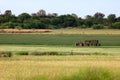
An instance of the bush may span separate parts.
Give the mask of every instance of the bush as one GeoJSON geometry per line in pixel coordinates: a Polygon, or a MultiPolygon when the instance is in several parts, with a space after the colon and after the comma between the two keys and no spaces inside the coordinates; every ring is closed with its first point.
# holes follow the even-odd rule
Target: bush
{"type": "Polygon", "coordinates": [[[50,55],[59,55],[58,52],[48,52],[45,54],[50,55]]]}
{"type": "Polygon", "coordinates": [[[57,52],[32,52],[31,55],[61,55],[57,52]]]}
{"type": "Polygon", "coordinates": [[[87,26],[86,25],[82,25],[81,28],[87,28],[87,26]]]}
{"type": "Polygon", "coordinates": [[[20,51],[22,52],[17,52],[16,55],[29,55],[29,53],[28,52],[20,51]]]}
{"type": "Polygon", "coordinates": [[[120,29],[120,22],[116,22],[112,24],[111,28],[116,29],[120,29]]]}
{"type": "Polygon", "coordinates": [[[29,54],[34,55],[45,55],[45,52],[32,52],[29,54]]]}
{"type": "Polygon", "coordinates": [[[96,53],[91,53],[91,55],[109,55],[106,53],[102,53],[94,52],[96,53]]]}
{"type": "Polygon", "coordinates": [[[7,57],[11,57],[12,56],[12,52],[7,52],[5,53],[9,56],[7,57]]]}
{"type": "Polygon", "coordinates": [[[103,29],[104,27],[104,25],[100,24],[95,24],[94,26],[93,24],[93,29],[103,29]]]}
{"type": "Polygon", "coordinates": [[[12,56],[12,52],[0,52],[0,57],[11,57],[12,56]]]}

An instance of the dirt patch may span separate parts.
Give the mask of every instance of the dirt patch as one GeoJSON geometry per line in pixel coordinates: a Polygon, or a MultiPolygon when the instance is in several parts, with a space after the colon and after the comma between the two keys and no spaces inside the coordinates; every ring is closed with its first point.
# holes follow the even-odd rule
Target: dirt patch
{"type": "Polygon", "coordinates": [[[52,30],[46,29],[0,29],[0,33],[45,33],[52,32],[52,30]]]}

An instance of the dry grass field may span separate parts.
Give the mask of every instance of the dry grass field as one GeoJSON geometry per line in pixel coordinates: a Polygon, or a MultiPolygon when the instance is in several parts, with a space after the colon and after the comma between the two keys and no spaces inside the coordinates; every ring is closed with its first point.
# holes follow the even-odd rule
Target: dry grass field
{"type": "Polygon", "coordinates": [[[52,31],[48,29],[0,29],[0,33],[47,33],[52,31]]]}
{"type": "Polygon", "coordinates": [[[72,75],[72,74],[84,69],[88,67],[95,68],[99,67],[106,68],[110,71],[111,71],[112,76],[115,76],[114,80],[118,80],[120,79],[119,75],[120,71],[120,56],[13,56],[13,57],[8,59],[6,58],[0,58],[0,80],[59,80],[60,77],[64,76],[68,76],[72,75]]]}
{"type": "Polygon", "coordinates": [[[73,29],[64,29],[52,30],[53,31],[49,34],[84,34],[88,35],[95,34],[93,35],[98,34],[99,34],[112,35],[110,34],[115,35],[120,35],[120,30],[118,29],[102,29],[98,30],[90,29],[81,29],[73,28],[75,29],[71,28],[73,29]]]}

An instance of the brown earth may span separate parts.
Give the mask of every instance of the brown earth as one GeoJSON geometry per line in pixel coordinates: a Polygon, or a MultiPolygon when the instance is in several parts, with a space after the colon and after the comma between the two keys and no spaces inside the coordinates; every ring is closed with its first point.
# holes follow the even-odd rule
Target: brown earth
{"type": "Polygon", "coordinates": [[[0,33],[45,33],[52,32],[52,30],[46,29],[0,29],[0,33]]]}

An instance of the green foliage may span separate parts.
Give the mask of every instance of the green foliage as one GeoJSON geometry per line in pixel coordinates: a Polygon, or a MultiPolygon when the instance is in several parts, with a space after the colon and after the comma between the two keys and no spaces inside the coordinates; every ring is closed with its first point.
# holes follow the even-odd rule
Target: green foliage
{"type": "Polygon", "coordinates": [[[31,16],[27,13],[23,13],[18,16],[18,20],[23,23],[25,20],[30,19],[31,16]]]}
{"type": "Polygon", "coordinates": [[[79,71],[79,72],[74,74],[70,76],[65,76],[60,79],[61,80],[114,80],[118,78],[119,80],[119,77],[117,77],[117,78],[113,76],[112,72],[105,68],[92,67],[88,67],[90,68],[83,69],[79,71]]]}
{"type": "Polygon", "coordinates": [[[88,15],[87,14],[85,21],[85,23],[87,27],[91,27],[92,26],[94,22],[94,18],[92,16],[88,15]]]}
{"type": "Polygon", "coordinates": [[[11,10],[6,10],[4,14],[7,16],[11,16],[12,14],[11,10]]]}
{"type": "Polygon", "coordinates": [[[112,24],[111,28],[116,29],[120,29],[120,22],[116,22],[112,24]]]}
{"type": "Polygon", "coordinates": [[[97,24],[103,24],[103,20],[105,19],[103,19],[105,15],[102,13],[98,12],[94,14],[94,22],[92,23],[97,24]]]}
{"type": "Polygon", "coordinates": [[[93,29],[103,29],[104,27],[104,25],[100,24],[95,24],[94,26],[93,24],[93,29]]]}
{"type": "MultiPolygon", "coordinates": [[[[16,28],[14,29],[18,28],[18,26],[22,29],[57,29],[62,28],[73,27],[71,28],[75,27],[82,26],[81,28],[90,28],[94,25],[97,24],[101,24],[105,26],[109,26],[109,27],[113,24],[111,23],[119,22],[120,20],[120,18],[115,15],[116,14],[111,14],[106,18],[103,17],[106,16],[102,13],[98,12],[93,15],[94,16],[88,15],[87,15],[85,19],[83,19],[80,17],[79,17],[75,14],[67,14],[58,16],[57,13],[49,14],[47,15],[45,10],[40,10],[36,13],[34,13],[31,15],[27,13],[21,13],[21,14],[17,16],[13,15],[11,10],[6,10],[5,13],[0,15],[0,26],[2,26],[1,28],[5,29],[8,28],[8,29],[11,28],[16,28]],[[84,25],[86,26],[83,26],[84,25]]],[[[95,28],[98,29],[100,28],[95,28]]],[[[118,29],[117,27],[116,29],[118,29]]]]}
{"type": "Polygon", "coordinates": [[[12,29],[16,28],[16,26],[20,25],[18,23],[10,22],[5,22],[7,23],[3,23],[0,28],[3,29],[12,29]]]}
{"type": "Polygon", "coordinates": [[[109,16],[108,14],[108,19],[109,23],[114,23],[116,18],[116,15],[114,14],[110,14],[109,16]]]}
{"type": "Polygon", "coordinates": [[[82,25],[82,26],[79,27],[81,28],[87,28],[87,26],[86,25],[82,25]]]}

